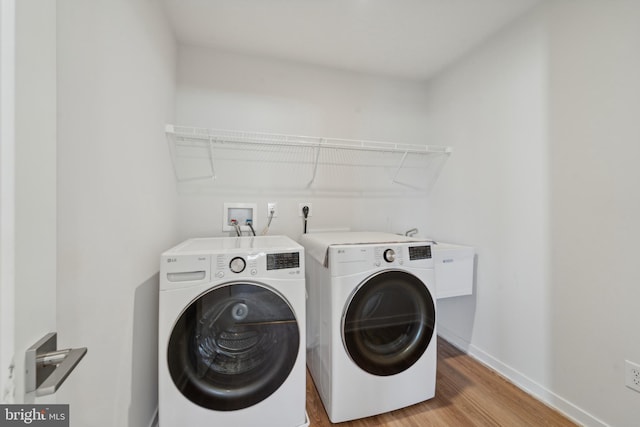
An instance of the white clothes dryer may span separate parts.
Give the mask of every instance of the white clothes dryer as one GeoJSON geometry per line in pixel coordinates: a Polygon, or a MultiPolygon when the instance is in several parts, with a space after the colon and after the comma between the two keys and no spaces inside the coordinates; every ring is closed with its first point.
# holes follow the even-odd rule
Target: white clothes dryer
{"type": "Polygon", "coordinates": [[[306,406],[304,248],[285,236],[258,236],[191,239],[163,253],[161,257],[159,305],[159,427],[249,426],[294,427],[307,425],[306,406]]]}
{"type": "Polygon", "coordinates": [[[307,319],[307,364],[330,420],[335,423],[371,416],[408,406],[434,397],[436,378],[436,320],[434,267],[429,242],[386,233],[349,232],[305,234],[299,239],[306,253],[307,319]]]}

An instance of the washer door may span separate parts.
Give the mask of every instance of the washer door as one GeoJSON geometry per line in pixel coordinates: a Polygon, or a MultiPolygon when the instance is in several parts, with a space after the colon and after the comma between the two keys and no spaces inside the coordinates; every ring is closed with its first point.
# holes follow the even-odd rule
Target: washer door
{"type": "Polygon", "coordinates": [[[299,329],[293,310],[284,298],[277,293],[264,286],[244,282],[227,284],[213,289],[201,295],[188,306],[176,323],[170,337],[167,353],[169,371],[174,384],[186,398],[198,405],[212,410],[229,411],[249,407],[265,399],[277,390],[288,377],[297,359],[300,341],[299,329]]]}
{"type": "Polygon", "coordinates": [[[423,355],[433,336],[435,325],[435,306],[432,296],[423,282],[415,276],[403,271],[389,270],[370,277],[360,285],[347,305],[342,321],[343,342],[350,357],[360,368],[374,375],[387,376],[399,373],[409,368],[423,355]]]}

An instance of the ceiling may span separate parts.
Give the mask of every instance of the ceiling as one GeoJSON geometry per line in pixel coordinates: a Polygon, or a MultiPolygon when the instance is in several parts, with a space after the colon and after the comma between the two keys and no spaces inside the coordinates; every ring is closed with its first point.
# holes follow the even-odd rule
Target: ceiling
{"type": "Polygon", "coordinates": [[[163,0],[177,39],[181,44],[192,45],[373,74],[420,80],[426,79],[476,46],[542,0],[163,0]]]}

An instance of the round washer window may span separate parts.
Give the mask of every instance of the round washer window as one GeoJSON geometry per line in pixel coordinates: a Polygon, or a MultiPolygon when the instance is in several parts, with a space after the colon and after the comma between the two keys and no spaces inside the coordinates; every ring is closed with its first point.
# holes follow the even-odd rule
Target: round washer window
{"type": "Polygon", "coordinates": [[[209,409],[224,411],[237,410],[251,406],[265,399],[277,390],[290,374],[298,355],[300,340],[298,325],[291,307],[279,294],[263,286],[247,283],[232,283],[211,290],[200,296],[190,304],[177,321],[170,338],[167,353],[170,375],[176,387],[192,402],[209,409]]]}
{"type": "Polygon", "coordinates": [[[403,271],[392,270],[383,272],[366,279],[353,295],[345,311],[342,324],[343,342],[350,357],[360,368],[374,375],[385,376],[397,374],[409,368],[423,355],[433,336],[435,324],[435,308],[433,298],[424,283],[415,276],[403,271]]]}

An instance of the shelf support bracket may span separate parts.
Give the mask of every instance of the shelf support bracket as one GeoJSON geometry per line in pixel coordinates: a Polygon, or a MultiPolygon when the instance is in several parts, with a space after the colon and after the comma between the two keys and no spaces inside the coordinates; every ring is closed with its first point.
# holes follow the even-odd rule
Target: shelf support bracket
{"type": "Polygon", "coordinates": [[[216,138],[209,138],[209,159],[211,170],[211,178],[212,180],[216,180],[216,175],[214,163],[214,153],[213,146],[215,139],[216,138]]]}
{"type": "Polygon", "coordinates": [[[316,148],[315,158],[314,162],[314,166],[311,179],[310,180],[307,185],[307,189],[308,188],[312,185],[315,180],[317,172],[320,150],[322,144],[325,140],[326,139],[321,139],[317,145],[316,148]]]}
{"type": "Polygon", "coordinates": [[[393,183],[399,183],[396,179],[399,173],[403,166],[405,161],[408,154],[408,151],[405,151],[397,168],[395,172],[391,181],[393,183]]]}

